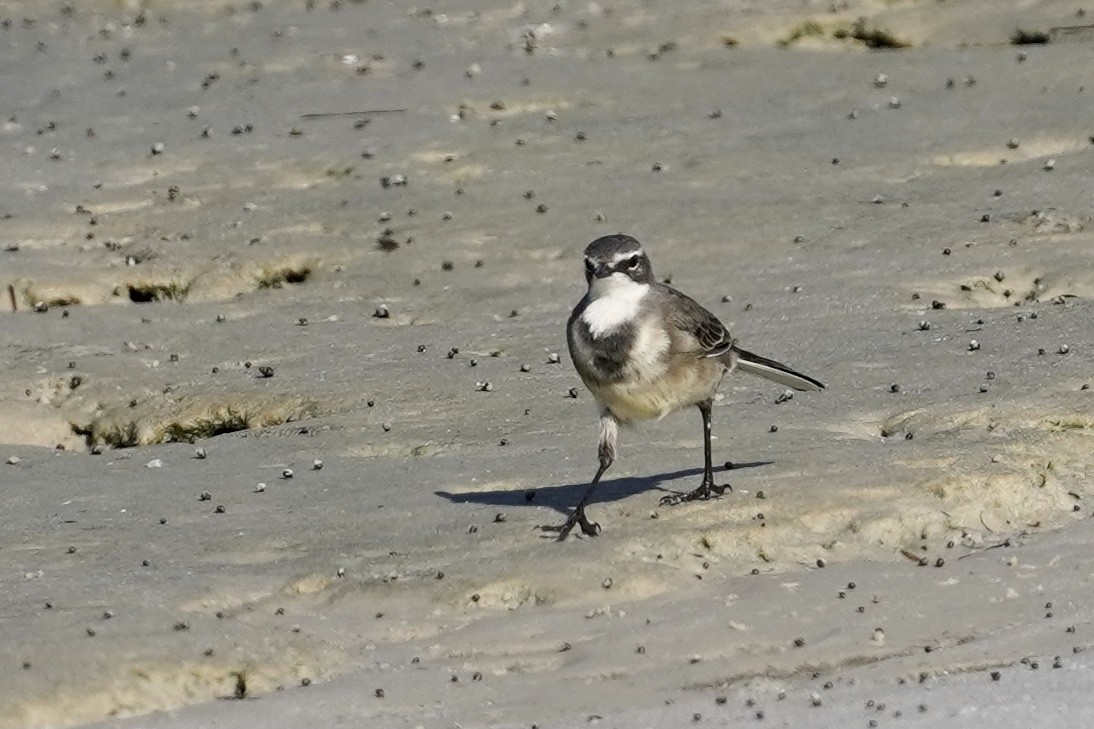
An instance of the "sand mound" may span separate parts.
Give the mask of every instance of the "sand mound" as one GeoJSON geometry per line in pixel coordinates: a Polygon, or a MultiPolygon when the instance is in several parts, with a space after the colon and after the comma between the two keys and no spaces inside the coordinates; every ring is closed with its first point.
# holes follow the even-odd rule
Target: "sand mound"
{"type": "Polygon", "coordinates": [[[238,431],[272,426],[314,417],[320,410],[318,403],[303,397],[291,395],[226,394],[174,397],[168,395],[140,402],[136,406],[116,405],[105,409],[88,422],[74,425],[72,430],[85,437],[88,446],[103,445],[118,448],[181,441],[188,442],[238,431]]]}

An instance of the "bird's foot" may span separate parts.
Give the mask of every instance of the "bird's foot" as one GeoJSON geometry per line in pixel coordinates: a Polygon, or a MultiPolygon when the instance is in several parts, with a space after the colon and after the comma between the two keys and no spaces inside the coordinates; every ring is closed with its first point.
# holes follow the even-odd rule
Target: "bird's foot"
{"type": "Polygon", "coordinates": [[[585,514],[584,507],[577,507],[564,524],[556,526],[540,526],[539,529],[546,532],[558,532],[557,541],[564,541],[575,526],[580,526],[582,533],[587,536],[594,537],[600,533],[601,527],[599,523],[589,521],[585,514]]]}
{"type": "Polygon", "coordinates": [[[672,506],[687,502],[699,500],[707,500],[713,498],[720,497],[727,490],[732,491],[732,487],[728,484],[722,485],[718,485],[712,482],[704,481],[700,486],[693,491],[681,494],[673,494],[663,497],[660,501],[660,505],[665,506],[672,506]]]}

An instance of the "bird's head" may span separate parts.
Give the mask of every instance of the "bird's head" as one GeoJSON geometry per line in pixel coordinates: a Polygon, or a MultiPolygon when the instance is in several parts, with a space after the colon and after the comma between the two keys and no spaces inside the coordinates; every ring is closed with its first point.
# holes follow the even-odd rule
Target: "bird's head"
{"type": "Polygon", "coordinates": [[[621,234],[614,234],[596,239],[586,247],[584,254],[585,276],[591,289],[619,284],[624,285],[630,282],[641,284],[650,284],[653,280],[652,266],[639,241],[632,237],[621,234]]]}

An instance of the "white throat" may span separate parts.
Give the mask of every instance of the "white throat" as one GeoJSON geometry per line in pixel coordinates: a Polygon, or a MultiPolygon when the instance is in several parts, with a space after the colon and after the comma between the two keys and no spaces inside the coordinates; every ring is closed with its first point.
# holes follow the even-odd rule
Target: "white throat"
{"type": "Polygon", "coordinates": [[[604,279],[593,279],[589,292],[591,301],[585,309],[581,318],[588,327],[593,338],[599,338],[609,334],[620,327],[635,320],[639,315],[642,299],[650,290],[649,284],[635,282],[623,273],[617,272],[604,279]]]}

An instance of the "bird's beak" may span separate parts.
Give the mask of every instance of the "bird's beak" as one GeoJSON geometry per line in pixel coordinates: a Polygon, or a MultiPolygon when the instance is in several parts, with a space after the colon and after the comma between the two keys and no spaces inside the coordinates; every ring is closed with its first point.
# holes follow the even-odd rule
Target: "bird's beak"
{"type": "Polygon", "coordinates": [[[594,272],[594,276],[597,278],[605,278],[611,275],[615,272],[605,263],[597,263],[594,272]]]}

